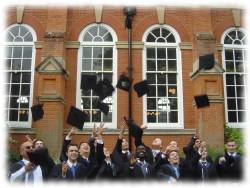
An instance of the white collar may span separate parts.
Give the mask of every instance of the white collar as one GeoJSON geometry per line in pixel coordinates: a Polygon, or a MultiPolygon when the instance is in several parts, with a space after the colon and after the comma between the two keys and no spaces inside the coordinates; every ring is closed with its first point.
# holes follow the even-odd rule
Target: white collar
{"type": "Polygon", "coordinates": [[[235,157],[236,156],[236,152],[232,154],[231,154],[228,152],[227,152],[229,156],[231,156],[235,157]]]}
{"type": "Polygon", "coordinates": [[[74,163],[72,163],[68,160],[67,159],[67,164],[68,164],[70,168],[74,165],[75,167],[77,164],[77,162],[73,164],[74,163]]]}
{"type": "Polygon", "coordinates": [[[21,160],[23,161],[26,166],[30,161],[23,159],[21,160]]]}

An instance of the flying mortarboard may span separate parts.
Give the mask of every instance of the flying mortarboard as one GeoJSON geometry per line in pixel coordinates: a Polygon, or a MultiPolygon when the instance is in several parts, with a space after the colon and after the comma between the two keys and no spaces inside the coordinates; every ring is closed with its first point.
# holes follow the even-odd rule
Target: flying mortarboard
{"type": "Polygon", "coordinates": [[[211,105],[209,103],[208,97],[205,93],[204,95],[195,96],[194,99],[195,97],[195,101],[197,108],[200,108],[211,105]]]}
{"type": "Polygon", "coordinates": [[[199,59],[199,70],[204,69],[206,70],[209,69],[213,68],[214,64],[214,54],[207,54],[209,55],[200,56],[199,59]]]}
{"type": "Polygon", "coordinates": [[[106,98],[107,96],[111,95],[114,90],[114,88],[111,84],[107,79],[105,79],[103,80],[98,82],[97,86],[96,84],[95,87],[93,89],[100,98],[102,100],[106,98]]]}
{"type": "Polygon", "coordinates": [[[43,118],[44,112],[41,104],[39,104],[32,106],[31,109],[33,121],[36,121],[43,118]]]}
{"type": "Polygon", "coordinates": [[[27,154],[29,158],[30,162],[32,162],[36,165],[41,165],[39,164],[45,163],[45,161],[48,156],[48,149],[45,147],[41,147],[37,149],[32,152],[27,152],[27,154]]]}
{"type": "Polygon", "coordinates": [[[143,95],[148,93],[149,92],[149,88],[147,80],[142,80],[144,81],[139,82],[134,85],[134,89],[137,93],[139,98],[140,97],[143,96],[143,95]]]}
{"type": "Polygon", "coordinates": [[[107,105],[107,104],[100,101],[99,101],[96,107],[102,111],[105,115],[107,115],[109,111],[109,105],[107,105]]]}
{"type": "Polygon", "coordinates": [[[116,86],[116,87],[125,91],[129,92],[131,86],[132,80],[133,79],[124,75],[121,75],[116,86]]]}
{"type": "Polygon", "coordinates": [[[81,86],[80,88],[84,90],[94,89],[92,88],[96,85],[97,77],[96,75],[90,75],[82,74],[81,81],[81,86]]]}
{"type": "Polygon", "coordinates": [[[71,106],[67,119],[67,123],[75,127],[76,127],[81,130],[83,127],[87,114],[85,113],[81,110],[73,106],[71,106]]]}

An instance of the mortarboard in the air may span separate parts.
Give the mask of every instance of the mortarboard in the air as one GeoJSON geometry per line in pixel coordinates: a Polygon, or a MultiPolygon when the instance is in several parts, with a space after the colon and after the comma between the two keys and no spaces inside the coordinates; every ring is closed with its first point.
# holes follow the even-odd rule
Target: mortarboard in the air
{"type": "Polygon", "coordinates": [[[99,101],[97,105],[95,106],[102,111],[105,115],[107,115],[109,111],[109,105],[100,101],[99,101]]]}
{"type": "Polygon", "coordinates": [[[96,75],[92,75],[82,74],[81,81],[81,86],[80,88],[84,90],[88,90],[91,89],[96,85],[97,77],[96,75]]]}
{"type": "Polygon", "coordinates": [[[204,95],[200,95],[193,97],[195,98],[195,102],[198,109],[199,108],[205,107],[210,105],[208,97],[206,94],[202,94],[204,95]]]}
{"type": "Polygon", "coordinates": [[[124,75],[121,75],[116,86],[118,88],[128,92],[130,90],[132,81],[132,78],[128,77],[124,75]]]}
{"type": "Polygon", "coordinates": [[[214,54],[207,54],[209,55],[200,56],[199,59],[199,70],[204,69],[206,70],[209,69],[213,68],[214,64],[214,54]]]}
{"type": "Polygon", "coordinates": [[[111,95],[114,90],[114,88],[111,84],[107,79],[105,79],[103,80],[98,82],[97,86],[96,84],[95,87],[93,89],[100,98],[102,100],[106,98],[107,96],[111,95]]]}
{"type": "Polygon", "coordinates": [[[127,120],[124,116],[124,120],[126,121],[129,128],[129,134],[135,138],[136,139],[138,139],[142,137],[143,131],[139,126],[138,124],[133,122],[133,120],[127,120]]]}
{"type": "Polygon", "coordinates": [[[134,85],[134,89],[137,93],[139,98],[140,97],[143,96],[143,95],[148,93],[149,92],[149,88],[147,80],[142,80],[144,81],[139,82],[134,85]]]}
{"type": "Polygon", "coordinates": [[[36,121],[43,118],[44,112],[44,111],[41,104],[38,104],[33,106],[32,105],[31,109],[33,121],[36,121]]]}
{"type": "Polygon", "coordinates": [[[69,111],[66,123],[67,123],[75,127],[76,127],[81,130],[83,127],[87,114],[81,110],[73,106],[71,106],[70,111],[69,111]]]}

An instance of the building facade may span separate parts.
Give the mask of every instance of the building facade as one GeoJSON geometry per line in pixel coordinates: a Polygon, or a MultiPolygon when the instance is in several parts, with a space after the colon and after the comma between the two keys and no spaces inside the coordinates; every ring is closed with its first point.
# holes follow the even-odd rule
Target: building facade
{"type": "MultiPolygon", "coordinates": [[[[6,9],[6,35],[4,64],[6,76],[5,85],[5,118],[8,131],[11,137],[22,142],[27,134],[34,138],[43,139],[51,154],[58,154],[61,149],[63,139],[72,127],[66,123],[70,107],[74,106],[86,112],[88,116],[83,129],[72,139],[77,143],[88,140],[94,123],[98,125],[103,121],[108,129],[104,134],[105,146],[112,150],[120,132],[121,120],[131,114],[131,118],[139,124],[147,124],[148,128],[144,133],[143,142],[150,146],[154,138],[158,137],[162,139],[165,147],[169,141],[176,140],[180,148],[184,147],[195,133],[195,129],[199,129],[201,138],[213,147],[217,146],[222,149],[224,142],[224,128],[225,122],[236,128],[246,128],[246,118],[246,52],[246,31],[244,21],[245,10],[239,9],[201,7],[197,8],[185,7],[136,7],[136,13],[132,18],[132,29],[128,30],[125,26],[126,15],[123,7],[101,6],[57,7],[13,6],[6,9]],[[116,88],[114,92],[102,101],[110,106],[108,115],[103,114],[96,106],[98,98],[93,90],[80,90],[81,74],[88,74],[97,75],[97,80],[108,79],[115,88],[120,75],[127,75],[130,69],[133,83],[130,93],[116,88]],[[150,93],[139,98],[134,90],[133,85],[145,79],[149,82],[150,93]],[[208,54],[213,54],[215,61],[213,67],[208,69],[200,69],[199,57],[208,54]],[[36,104],[43,104],[44,118],[33,122],[30,107],[36,104]],[[210,103],[209,107],[197,108],[193,96],[207,94],[210,103]],[[127,65],[131,59],[131,68],[127,65]],[[129,36],[132,41],[129,46],[129,36]]],[[[124,136],[128,138],[128,130],[124,136]]]]}

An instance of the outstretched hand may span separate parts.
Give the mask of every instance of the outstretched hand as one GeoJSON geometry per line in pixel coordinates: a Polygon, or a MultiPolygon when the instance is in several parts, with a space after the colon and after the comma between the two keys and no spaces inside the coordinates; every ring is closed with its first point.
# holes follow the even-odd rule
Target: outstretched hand
{"type": "Polygon", "coordinates": [[[27,141],[31,143],[32,144],[37,140],[35,139],[32,140],[29,135],[24,136],[26,137],[27,141]]]}
{"type": "Polygon", "coordinates": [[[68,138],[72,139],[72,137],[71,136],[75,134],[75,135],[79,133],[78,132],[74,126],[70,131],[67,136],[68,138]]]}

